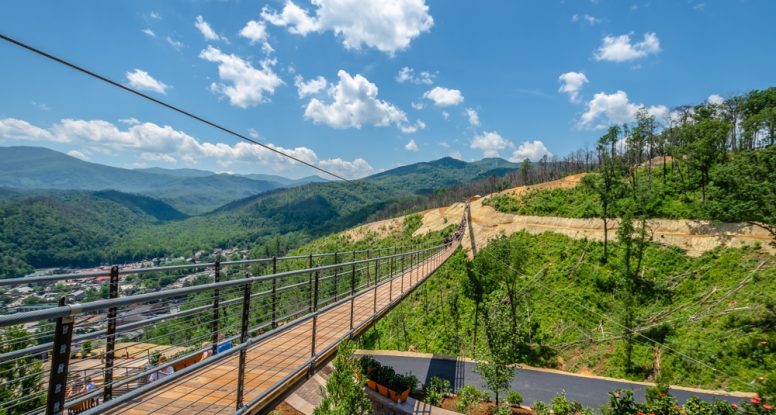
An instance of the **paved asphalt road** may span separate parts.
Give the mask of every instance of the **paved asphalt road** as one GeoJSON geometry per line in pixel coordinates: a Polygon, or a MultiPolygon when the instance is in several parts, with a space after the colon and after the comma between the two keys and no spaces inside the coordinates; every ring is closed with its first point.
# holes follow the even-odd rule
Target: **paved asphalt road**
{"type": "MultiPolygon", "coordinates": [[[[515,369],[515,377],[511,385],[512,389],[519,391],[524,397],[526,405],[532,406],[535,401],[549,403],[558,392],[565,391],[568,398],[577,401],[597,411],[599,407],[606,404],[611,390],[622,388],[633,389],[637,400],[644,401],[645,386],[631,383],[551,373],[527,369],[515,369]]],[[[422,383],[426,383],[433,375],[449,380],[455,389],[465,385],[473,385],[481,390],[485,390],[485,386],[479,375],[473,372],[474,363],[445,359],[399,356],[374,356],[381,364],[392,366],[397,373],[414,374],[422,383]]],[[[672,390],[671,394],[681,403],[691,396],[697,396],[702,399],[711,401],[715,398],[723,399],[731,402],[740,401],[744,398],[677,390],[672,390]]]]}

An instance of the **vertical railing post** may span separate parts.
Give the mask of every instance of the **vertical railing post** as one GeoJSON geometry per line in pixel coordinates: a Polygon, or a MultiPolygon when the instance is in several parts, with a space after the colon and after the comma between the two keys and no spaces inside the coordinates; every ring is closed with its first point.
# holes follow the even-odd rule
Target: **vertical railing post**
{"type": "MultiPolygon", "coordinates": [[[[218,342],[219,326],[220,290],[216,287],[213,291],[212,318],[211,327],[211,356],[217,353],[218,342]]],[[[220,274],[221,270],[220,257],[218,257],[215,262],[214,267],[214,283],[220,282],[220,274]]]]}
{"type": "MultiPolygon", "coordinates": [[[[340,270],[340,268],[335,266],[334,271],[333,279],[334,289],[334,301],[335,303],[338,299],[338,274],[340,270]]],[[[334,256],[334,265],[335,265],[339,264],[338,257],[338,252],[335,251],[334,256]]]]}
{"type": "Polygon", "coordinates": [[[369,273],[370,263],[369,265],[370,255],[370,251],[368,248],[366,251],[366,261],[367,259],[366,266],[366,282],[368,286],[370,276],[369,273]]]}
{"type": "MultiPolygon", "coordinates": [[[[313,271],[310,271],[309,275],[308,292],[308,313],[312,312],[313,308],[313,271]]],[[[309,254],[308,259],[308,269],[312,269],[312,262],[313,264],[312,254],[309,254]]]]}
{"type": "Polygon", "coordinates": [[[351,284],[350,295],[351,299],[350,310],[350,337],[352,338],[353,333],[354,321],[354,303],[355,299],[356,277],[356,271],[355,256],[354,252],[351,273],[351,284]]]}
{"type": "MultiPolygon", "coordinates": [[[[389,303],[392,302],[392,288],[394,280],[393,275],[393,261],[394,259],[392,254],[389,260],[389,276],[390,280],[389,285],[389,303]]],[[[394,255],[395,253],[395,246],[393,249],[394,255]]]]}
{"type": "Polygon", "coordinates": [[[406,253],[402,253],[401,260],[401,293],[403,296],[404,290],[404,281],[406,268],[405,267],[405,259],[406,253]]]}
{"type": "Polygon", "coordinates": [[[277,257],[273,255],[272,262],[272,274],[273,274],[271,290],[271,328],[273,329],[277,327],[276,311],[277,307],[277,281],[275,276],[274,276],[277,272],[277,257]]]}
{"type": "MultiPolygon", "coordinates": [[[[103,402],[108,401],[112,399],[113,390],[112,386],[113,380],[113,370],[115,354],[116,325],[117,311],[117,307],[110,307],[108,311],[107,320],[107,327],[105,353],[104,380],[103,383],[103,402]]],[[[119,267],[114,265],[111,269],[109,287],[109,298],[114,299],[118,297],[119,293],[119,267]]]]}
{"type": "MultiPolygon", "coordinates": [[[[250,315],[250,305],[252,282],[247,282],[244,287],[244,292],[242,308],[242,317],[241,326],[240,345],[244,344],[248,339],[248,330],[250,315]]],[[[245,379],[245,372],[247,348],[242,348],[239,353],[239,359],[236,404],[236,410],[240,410],[243,406],[243,399],[245,379]]],[[[246,273],[246,280],[252,276],[248,273],[246,273]]]]}
{"type": "Polygon", "coordinates": [[[373,316],[373,320],[376,316],[377,302],[378,280],[379,268],[379,258],[375,260],[375,273],[374,294],[373,316]]]}
{"type": "MultiPolygon", "coordinates": [[[[63,414],[66,396],[67,381],[69,362],[72,344],[72,335],[74,323],[74,317],[68,314],[67,316],[59,317],[56,321],[54,337],[54,344],[48,384],[48,391],[46,405],[46,415],[56,415],[63,414]]],[[[67,301],[65,297],[62,297],[59,302],[60,307],[65,306],[67,301]]]]}
{"type": "Polygon", "coordinates": [[[319,287],[319,270],[316,269],[314,275],[314,283],[313,306],[313,314],[312,330],[311,343],[311,365],[308,374],[311,377],[314,372],[315,365],[316,347],[317,323],[317,311],[318,307],[319,287]]]}

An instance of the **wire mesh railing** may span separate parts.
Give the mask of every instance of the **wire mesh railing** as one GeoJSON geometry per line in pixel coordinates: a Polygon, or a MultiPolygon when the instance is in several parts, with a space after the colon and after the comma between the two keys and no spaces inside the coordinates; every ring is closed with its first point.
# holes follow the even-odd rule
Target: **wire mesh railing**
{"type": "MultiPolygon", "coordinates": [[[[366,250],[237,261],[216,261],[209,263],[124,270],[114,266],[107,272],[57,275],[0,281],[0,285],[35,285],[103,278],[106,298],[78,302],[70,292],[62,295],[56,307],[0,315],[0,327],[6,335],[0,341],[0,378],[8,379],[2,387],[12,393],[0,403],[0,413],[100,413],[210,364],[235,356],[240,359],[239,369],[245,367],[246,352],[251,345],[312,320],[312,332],[297,340],[312,352],[309,357],[313,361],[324,352],[315,348],[317,320],[321,313],[350,302],[350,333],[354,332],[355,299],[366,292],[374,292],[373,318],[377,315],[378,289],[389,281],[389,299],[393,301],[394,278],[401,278],[401,291],[405,290],[404,275],[408,270],[426,268],[461,239],[458,234],[437,245],[391,247],[366,250]],[[166,276],[174,272],[183,283],[154,290],[138,287],[145,281],[166,276]]],[[[256,396],[250,388],[250,400],[246,399],[245,384],[259,374],[239,370],[233,397],[236,412],[252,405],[266,390],[256,396]]],[[[287,373],[297,373],[301,368],[293,367],[287,373]]]]}

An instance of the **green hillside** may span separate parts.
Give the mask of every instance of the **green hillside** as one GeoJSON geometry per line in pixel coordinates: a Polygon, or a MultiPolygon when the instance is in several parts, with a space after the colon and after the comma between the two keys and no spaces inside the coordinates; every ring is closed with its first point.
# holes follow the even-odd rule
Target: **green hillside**
{"type": "Polygon", "coordinates": [[[31,271],[31,267],[72,266],[89,266],[104,262],[108,263],[118,259],[113,256],[109,247],[140,227],[151,226],[164,220],[181,219],[186,216],[165,203],[147,197],[124,194],[113,191],[91,193],[85,192],[54,192],[50,194],[8,198],[0,203],[0,278],[19,277],[31,271]]]}
{"type": "Polygon", "coordinates": [[[627,342],[621,325],[627,309],[625,290],[626,282],[621,275],[626,247],[620,243],[611,244],[609,261],[603,264],[603,243],[575,239],[552,233],[537,235],[518,233],[489,245],[477,255],[469,274],[463,253],[457,254],[420,289],[383,319],[363,337],[362,346],[368,348],[406,350],[414,348],[421,352],[488,358],[492,347],[502,352],[509,361],[636,380],[658,380],[682,385],[755,391],[762,380],[774,375],[776,354],[776,259],[755,249],[719,249],[693,259],[678,249],[649,244],[645,252],[635,305],[634,329],[647,337],[633,336],[630,369],[626,361],[627,342]],[[510,284],[515,284],[515,302],[518,319],[514,330],[509,323],[510,284]],[[658,347],[646,338],[662,342],[666,347],[658,347]],[[476,340],[474,336],[475,314],[478,323],[476,340]]]}
{"type": "Polygon", "coordinates": [[[142,194],[160,199],[186,214],[199,214],[207,212],[232,201],[278,188],[280,184],[231,175],[205,175],[203,171],[154,169],[143,171],[118,168],[88,162],[51,150],[39,147],[0,147],[0,187],[23,189],[86,190],[116,190],[120,192],[142,194]]]}

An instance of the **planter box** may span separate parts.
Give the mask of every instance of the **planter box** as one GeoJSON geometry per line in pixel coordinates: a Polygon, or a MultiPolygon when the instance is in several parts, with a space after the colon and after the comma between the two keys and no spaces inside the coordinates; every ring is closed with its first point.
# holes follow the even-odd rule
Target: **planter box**
{"type": "Polygon", "coordinates": [[[380,394],[381,395],[387,398],[390,398],[389,389],[385,386],[382,385],[378,383],[377,386],[377,390],[380,394]]]}
{"type": "Polygon", "coordinates": [[[370,379],[368,379],[367,382],[367,387],[372,390],[377,391],[377,383],[370,379]]]}

